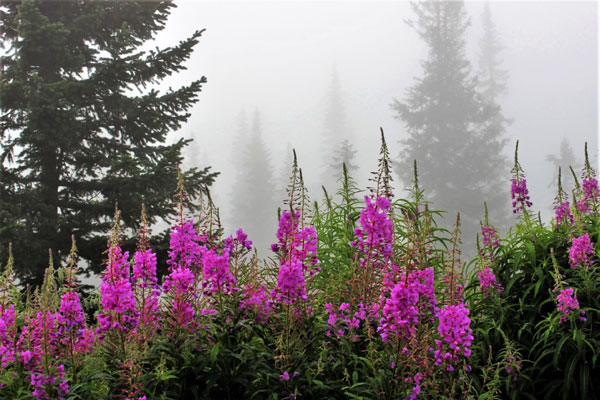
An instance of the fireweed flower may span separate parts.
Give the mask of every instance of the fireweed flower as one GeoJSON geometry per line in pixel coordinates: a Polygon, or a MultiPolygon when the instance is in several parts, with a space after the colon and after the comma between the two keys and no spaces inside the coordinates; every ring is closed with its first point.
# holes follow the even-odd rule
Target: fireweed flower
{"type": "Polygon", "coordinates": [[[143,335],[139,337],[139,340],[144,340],[143,336],[152,335],[159,328],[160,322],[160,305],[159,298],[161,292],[157,282],[156,271],[157,262],[155,253],[150,249],[140,250],[134,254],[133,277],[135,288],[137,310],[139,313],[139,328],[143,331],[143,335]]]}
{"type": "Polygon", "coordinates": [[[157,286],[156,268],[157,264],[156,255],[151,249],[142,250],[137,250],[134,256],[133,275],[133,281],[136,285],[144,288],[149,287],[156,288],[157,286]]]}
{"type": "Polygon", "coordinates": [[[478,272],[478,276],[480,281],[480,288],[483,292],[484,296],[488,296],[490,294],[490,290],[494,290],[498,293],[501,293],[503,290],[502,286],[498,283],[495,275],[489,265],[486,265],[483,269],[478,272]]]}
{"type": "Polygon", "coordinates": [[[558,228],[561,223],[565,222],[568,224],[573,224],[574,220],[574,216],[571,212],[569,202],[563,202],[555,206],[555,219],[556,223],[555,227],[558,228]]]}
{"type": "Polygon", "coordinates": [[[277,280],[277,289],[270,295],[278,302],[282,302],[285,304],[294,304],[298,299],[307,300],[305,278],[302,269],[302,264],[300,260],[292,259],[292,260],[283,262],[280,267],[277,280]]]}
{"type": "Polygon", "coordinates": [[[192,306],[191,301],[194,295],[195,281],[194,274],[185,265],[172,270],[170,274],[166,277],[163,286],[163,291],[168,294],[171,300],[171,314],[172,320],[170,324],[172,328],[181,328],[191,332],[195,326],[195,312],[192,306]]]}
{"type": "Polygon", "coordinates": [[[379,268],[383,268],[387,262],[391,260],[392,254],[393,232],[393,223],[388,213],[390,206],[390,200],[383,196],[378,197],[375,201],[369,196],[365,196],[366,207],[361,211],[360,222],[361,227],[355,229],[356,241],[352,242],[353,246],[358,248],[365,256],[361,260],[361,266],[366,267],[366,263],[369,255],[373,261],[373,265],[379,268]]]}
{"type": "Polygon", "coordinates": [[[38,311],[37,315],[25,318],[25,325],[22,330],[16,346],[19,354],[18,361],[23,364],[24,369],[31,372],[30,384],[33,388],[32,395],[37,399],[42,400],[51,399],[50,395],[46,391],[50,386],[54,386],[58,383],[56,390],[59,396],[68,394],[69,386],[65,379],[64,366],[53,364],[59,358],[58,351],[60,344],[60,338],[58,326],[59,314],[48,311],[38,311]],[[48,359],[46,365],[41,361],[48,359]]]}
{"type": "Polygon", "coordinates": [[[397,338],[405,339],[409,338],[415,333],[416,327],[419,322],[420,318],[432,318],[435,314],[437,301],[435,295],[433,268],[427,268],[422,270],[416,270],[410,271],[406,280],[402,274],[399,280],[400,282],[392,288],[389,298],[385,298],[382,313],[377,330],[384,342],[390,340],[390,334],[394,334],[397,338]]]}
{"type": "Polygon", "coordinates": [[[247,235],[241,228],[236,231],[236,235],[235,239],[232,234],[224,240],[224,247],[229,250],[230,254],[233,253],[237,243],[245,250],[250,251],[252,247],[253,242],[251,240],[247,240],[247,235]]]}
{"type": "Polygon", "coordinates": [[[0,367],[4,368],[10,363],[15,362],[15,341],[17,332],[16,325],[16,318],[14,305],[12,303],[4,309],[0,305],[0,367]]]}
{"type": "Polygon", "coordinates": [[[204,294],[211,296],[217,294],[228,294],[235,290],[236,280],[229,268],[229,250],[225,248],[222,255],[218,255],[214,249],[208,249],[204,246],[200,247],[201,258],[201,262],[203,270],[203,281],[202,285],[204,289],[204,294]]]}
{"type": "Polygon", "coordinates": [[[600,198],[600,192],[598,182],[595,178],[589,175],[582,180],[582,185],[584,200],[587,203],[591,202],[592,203],[597,203],[600,198]]]}
{"type": "Polygon", "coordinates": [[[102,283],[100,287],[102,311],[98,316],[98,320],[99,326],[96,332],[101,341],[104,337],[106,332],[111,331],[134,332],[139,322],[139,313],[136,309],[136,302],[129,275],[128,252],[122,253],[121,247],[115,244],[111,244],[109,248],[109,257],[107,267],[102,277],[102,283]]]}
{"type": "Polygon", "coordinates": [[[422,270],[416,270],[410,271],[406,280],[402,274],[398,283],[392,288],[389,298],[385,298],[382,313],[377,330],[384,342],[389,340],[390,334],[394,334],[398,338],[405,339],[410,338],[414,333],[419,322],[420,317],[427,318],[428,314],[430,318],[435,314],[437,301],[435,296],[433,268],[429,268],[422,270]]]}
{"type": "MultiPolygon", "coordinates": [[[[567,320],[567,316],[569,315],[571,311],[577,311],[579,308],[579,304],[572,288],[568,288],[566,289],[561,289],[560,293],[557,297],[557,308],[563,315],[559,318],[559,322],[561,323],[567,320]]],[[[581,315],[585,314],[585,310],[580,310],[581,315]]],[[[585,317],[581,317],[579,318],[585,321],[585,317]]]]}
{"type": "Polygon", "coordinates": [[[255,286],[257,285],[245,285],[242,295],[242,299],[240,303],[240,309],[241,309],[247,312],[253,312],[257,321],[264,322],[268,320],[273,304],[265,285],[255,286]]]}
{"type": "Polygon", "coordinates": [[[188,221],[171,227],[170,240],[169,260],[166,261],[169,266],[169,270],[179,267],[184,267],[189,269],[194,272],[196,267],[200,264],[200,259],[201,255],[199,242],[203,238],[194,230],[193,221],[188,221]]]}
{"type": "Polygon", "coordinates": [[[469,311],[462,303],[455,305],[448,305],[442,308],[438,313],[438,318],[439,322],[438,331],[443,340],[436,340],[436,349],[434,353],[436,360],[434,365],[440,365],[444,363],[448,363],[446,368],[449,372],[455,369],[452,365],[458,362],[458,356],[462,355],[467,358],[472,354],[470,348],[473,338],[470,326],[469,311]]]}
{"type": "Polygon", "coordinates": [[[594,262],[589,258],[595,255],[594,249],[591,243],[590,238],[588,233],[585,233],[582,237],[572,238],[572,246],[569,250],[569,260],[571,267],[575,269],[584,266],[588,266],[594,262]]]}
{"type": "Polygon", "coordinates": [[[271,247],[280,255],[281,264],[277,280],[277,288],[272,291],[271,296],[276,302],[281,302],[285,304],[294,304],[298,299],[307,300],[306,291],[306,283],[305,272],[312,278],[320,269],[317,257],[317,237],[316,230],[311,225],[300,229],[300,211],[295,209],[293,213],[286,210],[282,212],[277,233],[278,243],[271,247]]]}
{"type": "Polygon", "coordinates": [[[532,204],[526,184],[526,179],[522,178],[512,178],[511,193],[513,212],[515,214],[528,208],[532,206],[532,204]]]}
{"type": "Polygon", "coordinates": [[[491,250],[493,250],[499,247],[499,242],[497,234],[497,230],[493,227],[483,225],[481,226],[482,240],[483,245],[491,250]]]}
{"type": "Polygon", "coordinates": [[[79,296],[76,292],[67,292],[62,295],[59,310],[56,316],[58,340],[62,348],[61,353],[65,356],[70,356],[72,352],[79,353],[86,353],[91,350],[95,337],[92,329],[88,327],[85,321],[85,315],[82,309],[79,296]]]}

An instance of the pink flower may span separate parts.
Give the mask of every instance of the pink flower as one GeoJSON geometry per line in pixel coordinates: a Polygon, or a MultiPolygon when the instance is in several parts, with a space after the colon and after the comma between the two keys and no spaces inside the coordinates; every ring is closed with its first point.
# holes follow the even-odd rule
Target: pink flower
{"type": "Polygon", "coordinates": [[[253,311],[257,320],[263,322],[267,321],[270,314],[273,303],[264,285],[257,286],[251,285],[246,285],[244,288],[242,299],[240,303],[240,309],[247,311],[253,311]]]}
{"type": "Polygon", "coordinates": [[[496,277],[490,267],[491,266],[485,266],[484,269],[479,271],[478,275],[480,282],[480,287],[483,292],[484,296],[488,296],[490,292],[490,288],[493,288],[498,293],[502,292],[503,290],[502,286],[497,282],[496,277]]]}
{"type": "Polygon", "coordinates": [[[194,268],[198,266],[201,255],[199,242],[202,238],[196,232],[193,225],[193,221],[190,220],[179,225],[171,226],[169,259],[167,262],[170,270],[179,267],[184,267],[194,271],[194,268]]]}
{"type": "Polygon", "coordinates": [[[439,311],[438,316],[439,323],[438,328],[438,332],[444,341],[436,340],[436,344],[437,348],[434,353],[436,360],[435,364],[440,365],[445,362],[449,363],[447,368],[453,368],[451,364],[458,362],[458,356],[462,355],[467,358],[472,354],[470,348],[473,338],[470,326],[469,311],[462,303],[455,305],[448,305],[444,307],[439,311]],[[451,351],[443,350],[447,345],[451,351]]]}
{"type": "MultiPolygon", "coordinates": [[[[560,293],[557,297],[558,304],[557,305],[558,310],[563,314],[559,319],[561,323],[567,320],[567,316],[569,315],[571,311],[577,311],[579,308],[579,304],[572,288],[565,289],[561,289],[560,293]]],[[[580,312],[582,315],[586,313],[582,309],[580,312]]],[[[579,318],[585,321],[584,316],[579,318]]]]}
{"type": "Polygon", "coordinates": [[[319,271],[317,255],[317,236],[314,227],[310,226],[300,229],[300,213],[298,209],[293,212],[283,211],[281,216],[277,233],[278,243],[276,247],[281,262],[277,280],[277,288],[272,291],[271,296],[276,302],[282,302],[286,304],[292,304],[300,299],[307,300],[306,289],[306,273],[310,278],[319,271]]]}
{"type": "Polygon", "coordinates": [[[133,275],[133,281],[142,287],[157,287],[156,268],[157,264],[156,255],[150,248],[143,251],[136,251],[134,256],[133,275]]]}
{"type": "Polygon", "coordinates": [[[526,184],[526,179],[522,178],[512,178],[511,193],[513,212],[515,214],[523,210],[532,206],[532,204],[526,184]]]}
{"type": "Polygon", "coordinates": [[[591,243],[590,238],[588,233],[586,233],[582,236],[577,238],[572,238],[572,246],[569,250],[569,261],[572,268],[577,268],[583,266],[588,266],[594,262],[590,258],[595,254],[594,249],[591,243]]]}
{"type": "Polygon", "coordinates": [[[569,224],[573,224],[574,220],[574,216],[571,212],[569,202],[563,202],[555,207],[555,212],[556,228],[558,228],[561,223],[566,222],[569,224]]]}
{"type": "Polygon", "coordinates": [[[204,293],[207,295],[212,295],[217,293],[228,294],[232,292],[235,288],[236,280],[229,268],[229,249],[224,249],[222,255],[218,255],[215,250],[206,248],[205,246],[200,247],[201,261],[203,269],[203,281],[204,293]]]}

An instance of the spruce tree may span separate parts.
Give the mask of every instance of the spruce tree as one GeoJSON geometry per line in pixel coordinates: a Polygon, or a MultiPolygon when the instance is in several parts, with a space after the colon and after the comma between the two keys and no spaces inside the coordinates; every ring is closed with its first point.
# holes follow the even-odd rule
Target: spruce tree
{"type": "Polygon", "coordinates": [[[277,223],[273,197],[275,193],[274,186],[275,186],[269,153],[262,138],[262,129],[260,115],[257,109],[254,116],[251,131],[240,139],[233,147],[234,154],[239,160],[236,166],[236,176],[232,194],[232,211],[230,220],[234,229],[241,228],[246,232],[259,252],[263,255],[269,248],[270,244],[274,242],[277,223]]]}
{"type": "Polygon", "coordinates": [[[548,187],[555,188],[557,184],[559,166],[562,171],[562,186],[569,195],[572,189],[574,189],[576,185],[573,174],[570,171],[571,168],[577,175],[584,165],[577,160],[574,151],[567,138],[563,137],[558,154],[550,154],[546,156],[546,161],[552,164],[553,178],[548,184],[548,187]]]}
{"type": "MultiPolygon", "coordinates": [[[[152,87],[171,74],[185,69],[183,64],[190,56],[201,35],[199,30],[173,47],[145,51],[140,48],[163,29],[171,9],[176,5],[171,1],[56,1],[24,0],[20,1],[1,1],[0,32],[5,54],[1,57],[0,94],[0,135],[2,143],[1,166],[2,184],[0,205],[1,225],[0,238],[3,249],[12,241],[15,254],[15,268],[22,283],[37,285],[42,281],[49,247],[60,261],[69,252],[71,233],[76,235],[81,257],[90,261],[93,267],[99,267],[116,202],[130,234],[137,225],[142,203],[146,203],[149,223],[170,217],[177,178],[177,164],[182,162],[181,151],[190,141],[182,140],[166,145],[167,135],[183,126],[206,78],[202,77],[181,88],[158,91],[152,87]]],[[[203,185],[210,184],[216,175],[207,168],[202,170],[190,169],[184,173],[190,195],[194,196],[203,185]]]]}
{"type": "Polygon", "coordinates": [[[499,132],[486,128],[486,122],[495,117],[499,109],[488,104],[477,91],[477,82],[465,53],[465,33],[470,23],[462,2],[438,1],[411,3],[417,19],[409,23],[428,47],[428,57],[422,62],[423,74],[407,91],[403,101],[395,101],[392,105],[398,119],[403,121],[409,136],[402,141],[403,147],[395,170],[406,187],[411,185],[413,160],[417,160],[419,167],[419,179],[434,207],[449,212],[445,227],[450,227],[458,210],[461,214],[463,239],[471,249],[483,210],[485,200],[493,211],[506,207],[504,193],[509,189],[504,186],[507,179],[503,151],[505,142],[499,132]]]}
{"type": "MultiPolygon", "coordinates": [[[[490,115],[483,120],[479,129],[487,140],[498,144],[497,149],[503,148],[507,143],[505,135],[508,125],[513,121],[504,116],[500,100],[506,95],[509,72],[502,67],[501,53],[504,48],[500,40],[499,34],[493,20],[489,2],[485,1],[482,16],[482,22],[483,34],[479,42],[478,89],[486,108],[490,111],[490,115]]],[[[492,207],[489,214],[495,226],[502,230],[507,229],[510,224],[510,213],[508,212],[509,192],[506,190],[499,193],[495,200],[488,202],[492,207]]],[[[507,157],[496,159],[498,169],[507,172],[509,167],[507,157]]]]}
{"type": "Polygon", "coordinates": [[[501,43],[499,37],[495,24],[493,20],[489,2],[485,1],[482,16],[482,22],[483,34],[479,43],[478,88],[484,99],[490,103],[495,104],[499,104],[499,99],[507,92],[508,71],[502,68],[502,60],[499,55],[504,48],[501,43]]]}
{"type": "Polygon", "coordinates": [[[344,164],[351,175],[358,170],[358,165],[354,163],[357,151],[353,147],[352,143],[347,139],[343,139],[335,148],[329,167],[332,176],[338,180],[343,178],[344,164]]]}
{"type": "Polygon", "coordinates": [[[325,186],[329,191],[333,193],[336,186],[336,181],[343,176],[343,163],[347,163],[345,164],[352,174],[358,167],[353,162],[356,152],[353,148],[350,138],[351,134],[346,115],[341,85],[338,72],[335,67],[332,72],[331,83],[327,99],[327,106],[325,112],[322,146],[324,150],[324,167],[322,171],[322,178],[321,185],[325,186]]]}

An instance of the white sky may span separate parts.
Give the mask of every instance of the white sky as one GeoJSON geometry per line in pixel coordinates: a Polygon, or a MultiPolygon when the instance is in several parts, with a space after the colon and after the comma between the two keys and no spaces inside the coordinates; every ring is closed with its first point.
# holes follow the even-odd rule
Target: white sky
{"type": "MultiPolygon", "coordinates": [[[[235,155],[231,149],[242,150],[234,144],[241,111],[251,116],[257,107],[261,112],[264,137],[269,146],[275,171],[279,172],[288,144],[296,148],[306,181],[319,178],[318,138],[323,129],[324,108],[333,66],[337,68],[345,95],[346,111],[363,167],[361,182],[376,167],[379,127],[383,127],[393,155],[397,154],[404,131],[402,121],[395,120],[389,105],[394,98],[400,99],[421,71],[420,63],[426,54],[426,47],[403,21],[413,16],[408,2],[213,2],[181,1],[154,44],[160,47],[174,45],[197,29],[206,29],[185,71],[169,79],[164,85],[177,87],[205,75],[208,79],[190,119],[179,134],[193,136],[199,144],[192,150],[200,166],[209,165],[221,173],[214,190],[217,203],[227,217],[230,186],[235,172],[228,166],[235,155]]],[[[509,72],[508,92],[503,102],[505,115],[515,120],[508,131],[511,142],[506,154],[512,154],[515,139],[519,139],[522,165],[527,175],[533,200],[541,210],[549,206],[554,193],[547,187],[552,175],[551,165],[544,160],[548,153],[557,153],[563,136],[568,137],[578,156],[582,155],[584,140],[598,144],[598,7],[596,2],[497,2],[491,2],[492,15],[504,47],[504,66],[509,72]]],[[[466,7],[472,21],[468,42],[469,58],[475,67],[483,2],[468,2],[466,7]]]]}

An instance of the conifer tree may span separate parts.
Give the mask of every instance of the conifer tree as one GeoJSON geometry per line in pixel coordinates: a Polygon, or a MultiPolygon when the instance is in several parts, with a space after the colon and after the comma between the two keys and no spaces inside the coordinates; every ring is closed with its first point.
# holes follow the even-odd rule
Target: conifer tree
{"type": "Polygon", "coordinates": [[[556,187],[558,176],[558,169],[561,168],[562,172],[562,187],[569,193],[576,185],[573,175],[570,171],[570,169],[578,173],[584,165],[578,161],[575,155],[574,151],[567,138],[563,137],[558,154],[550,154],[546,156],[546,161],[552,164],[553,176],[552,180],[548,183],[548,187],[552,188],[556,187]]]}
{"type": "Polygon", "coordinates": [[[278,174],[276,178],[277,179],[276,188],[276,193],[275,200],[278,206],[282,204],[284,200],[288,198],[287,188],[290,180],[290,172],[292,169],[294,161],[293,154],[293,149],[290,143],[288,142],[284,155],[284,159],[278,174]]]}
{"type": "Polygon", "coordinates": [[[251,132],[243,136],[234,147],[234,157],[240,158],[236,168],[236,176],[232,196],[232,211],[230,220],[234,229],[241,228],[248,234],[258,251],[264,254],[274,240],[277,223],[275,209],[275,203],[273,197],[275,193],[273,175],[269,152],[262,138],[262,129],[260,115],[257,109],[254,115],[251,132]]]}
{"type": "Polygon", "coordinates": [[[346,115],[341,85],[337,69],[334,68],[332,73],[331,84],[328,95],[326,112],[324,122],[323,141],[322,146],[324,153],[325,160],[321,184],[329,190],[333,192],[336,187],[336,182],[343,174],[343,162],[352,174],[358,168],[353,162],[356,152],[353,148],[351,140],[351,134],[346,115]]]}
{"type": "MultiPolygon", "coordinates": [[[[422,62],[423,74],[407,91],[404,100],[392,103],[397,118],[403,121],[409,136],[402,141],[403,146],[396,170],[406,187],[411,183],[413,159],[418,161],[420,174],[419,179],[434,207],[447,211],[449,216],[454,216],[458,210],[462,217],[462,230],[464,242],[474,243],[475,233],[482,215],[484,200],[490,205],[490,210],[505,210],[506,175],[503,151],[505,141],[497,130],[489,129],[487,122],[496,117],[499,109],[488,104],[477,91],[477,82],[465,53],[465,33],[470,23],[462,1],[425,1],[411,4],[417,18],[409,23],[428,47],[428,57],[422,62]]],[[[445,222],[446,228],[452,225],[452,217],[445,222]]]]}
{"type": "Polygon", "coordinates": [[[501,67],[502,61],[500,54],[504,48],[500,42],[499,36],[491,13],[490,4],[487,0],[484,4],[482,16],[482,22],[483,34],[479,43],[479,58],[478,81],[479,91],[485,100],[493,104],[498,104],[500,97],[506,93],[507,89],[507,83],[509,75],[507,71],[501,67]]]}
{"type": "MultiPolygon", "coordinates": [[[[186,68],[182,65],[190,56],[201,35],[201,30],[172,47],[145,51],[140,48],[163,29],[174,3],[170,1],[130,1],[124,2],[15,0],[1,2],[0,35],[5,52],[1,58],[0,91],[0,137],[2,145],[0,164],[2,179],[0,210],[2,230],[0,240],[4,250],[11,240],[15,254],[15,269],[22,283],[41,284],[49,247],[57,259],[62,260],[69,252],[71,233],[77,237],[81,257],[99,267],[106,240],[104,234],[109,228],[116,201],[122,211],[124,226],[134,233],[142,202],[146,203],[149,223],[169,217],[172,211],[172,195],[176,188],[177,164],[182,162],[181,151],[190,141],[180,140],[172,144],[166,144],[168,133],[178,129],[184,124],[206,78],[202,77],[181,88],[161,91],[151,88],[164,78],[186,68]]],[[[216,175],[207,168],[184,171],[192,197],[204,185],[212,182],[216,175]]]]}

